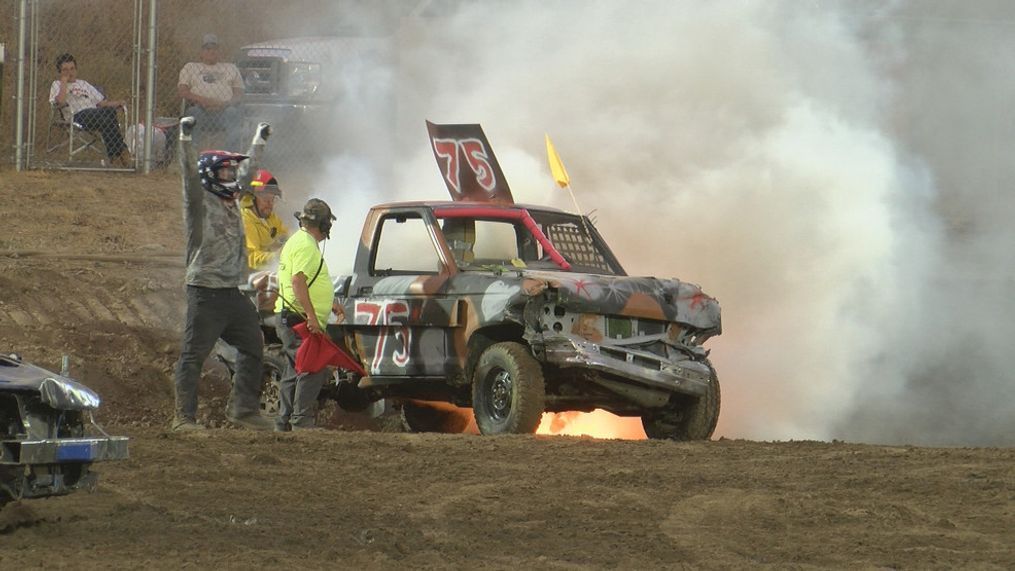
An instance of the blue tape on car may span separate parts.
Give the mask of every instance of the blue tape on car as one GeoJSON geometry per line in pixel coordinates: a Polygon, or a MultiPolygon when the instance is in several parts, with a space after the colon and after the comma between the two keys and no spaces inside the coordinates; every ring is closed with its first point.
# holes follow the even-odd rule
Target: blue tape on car
{"type": "Polygon", "coordinates": [[[94,456],[93,448],[91,443],[71,443],[60,445],[57,451],[57,461],[85,461],[92,460],[94,456]]]}

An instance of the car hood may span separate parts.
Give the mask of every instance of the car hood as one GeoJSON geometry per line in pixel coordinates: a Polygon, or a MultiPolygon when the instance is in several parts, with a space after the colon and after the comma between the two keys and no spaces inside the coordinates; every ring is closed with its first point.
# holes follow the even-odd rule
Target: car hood
{"type": "Polygon", "coordinates": [[[30,364],[5,356],[0,356],[0,392],[8,391],[38,393],[43,401],[58,410],[91,410],[99,407],[100,399],[96,393],[79,382],[30,364]]]}
{"type": "Polygon", "coordinates": [[[721,317],[720,306],[717,300],[704,293],[698,285],[673,278],[614,276],[596,274],[566,273],[526,270],[521,273],[527,278],[543,281],[548,287],[556,290],[558,302],[571,311],[626,316],[682,323],[701,329],[721,329],[721,317]]]}
{"type": "Polygon", "coordinates": [[[698,285],[676,279],[663,279],[652,277],[613,276],[596,274],[553,272],[521,269],[498,272],[461,272],[454,280],[452,288],[456,293],[480,295],[487,299],[498,296],[506,299],[508,305],[512,305],[508,298],[525,299],[552,289],[552,301],[573,312],[634,317],[686,324],[702,330],[710,330],[717,334],[721,332],[721,313],[718,301],[705,293],[698,285]]]}

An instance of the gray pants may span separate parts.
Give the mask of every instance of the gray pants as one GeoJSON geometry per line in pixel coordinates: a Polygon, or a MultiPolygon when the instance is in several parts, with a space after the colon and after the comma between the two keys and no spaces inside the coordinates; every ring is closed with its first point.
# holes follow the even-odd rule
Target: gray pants
{"type": "Polygon", "coordinates": [[[193,136],[196,144],[199,148],[208,148],[208,134],[217,131],[225,132],[225,150],[240,152],[243,145],[242,138],[243,118],[239,108],[232,105],[216,111],[209,111],[197,105],[191,105],[186,108],[185,116],[193,116],[196,120],[193,136]]]}
{"type": "Polygon", "coordinates": [[[255,306],[236,288],[221,289],[187,286],[187,309],[182,351],[175,373],[176,417],[196,420],[199,381],[203,364],[219,337],[237,349],[236,369],[226,415],[233,418],[259,413],[260,409],[259,401],[262,381],[263,339],[255,306]]]}
{"type": "Polygon", "coordinates": [[[275,422],[281,429],[288,423],[295,427],[308,428],[315,426],[317,402],[321,389],[328,376],[329,370],[326,368],[315,373],[297,373],[295,369],[295,360],[296,352],[302,341],[298,335],[280,319],[276,329],[287,357],[287,365],[280,382],[279,415],[275,422]]]}

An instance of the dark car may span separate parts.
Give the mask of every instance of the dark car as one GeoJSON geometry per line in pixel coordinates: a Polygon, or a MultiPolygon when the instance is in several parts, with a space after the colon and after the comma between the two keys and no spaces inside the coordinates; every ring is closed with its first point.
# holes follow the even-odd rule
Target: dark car
{"type": "Polygon", "coordinates": [[[65,494],[78,489],[94,487],[97,476],[90,470],[93,462],[128,458],[128,438],[107,435],[93,420],[92,413],[100,404],[99,396],[87,387],[69,378],[23,362],[16,354],[0,356],[0,505],[16,499],[41,497],[65,494]]]}

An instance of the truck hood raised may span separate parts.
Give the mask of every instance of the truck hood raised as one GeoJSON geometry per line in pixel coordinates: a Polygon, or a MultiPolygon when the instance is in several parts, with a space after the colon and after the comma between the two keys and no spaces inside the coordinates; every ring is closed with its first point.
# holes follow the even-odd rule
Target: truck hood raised
{"type": "Polygon", "coordinates": [[[7,356],[0,356],[0,392],[12,391],[17,392],[39,393],[43,402],[58,410],[90,410],[98,408],[101,401],[98,395],[87,387],[71,379],[7,356]]]}

